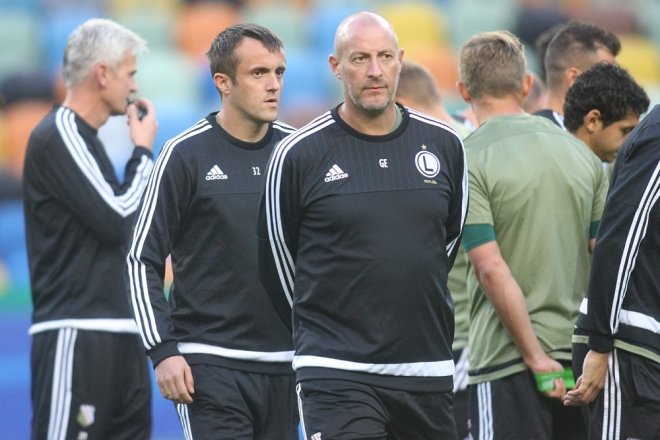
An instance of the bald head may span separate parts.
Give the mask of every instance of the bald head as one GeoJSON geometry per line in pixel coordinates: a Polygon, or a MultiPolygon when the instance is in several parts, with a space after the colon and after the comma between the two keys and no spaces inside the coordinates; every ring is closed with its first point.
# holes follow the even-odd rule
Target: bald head
{"type": "Polygon", "coordinates": [[[384,18],[376,14],[367,11],[363,11],[349,16],[340,23],[336,31],[334,45],[334,49],[336,57],[341,59],[345,52],[346,44],[354,36],[363,32],[365,28],[372,27],[379,27],[386,31],[393,39],[398,50],[398,40],[395,32],[391,24],[384,18]]]}

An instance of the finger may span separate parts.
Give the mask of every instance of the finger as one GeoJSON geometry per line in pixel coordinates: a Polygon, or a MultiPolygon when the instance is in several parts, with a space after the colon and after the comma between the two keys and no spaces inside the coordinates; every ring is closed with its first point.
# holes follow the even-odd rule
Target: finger
{"type": "Polygon", "coordinates": [[[158,384],[159,390],[162,396],[165,397],[168,391],[166,390],[164,386],[162,386],[159,382],[158,384]]]}
{"type": "Polygon", "coordinates": [[[554,384],[555,388],[552,390],[545,393],[549,397],[561,400],[563,400],[566,394],[566,391],[564,383],[562,379],[555,379],[554,384]]]}
{"type": "Polygon", "coordinates": [[[137,109],[135,101],[132,101],[128,104],[127,109],[127,113],[129,117],[136,116],[137,109]]]}
{"type": "Polygon", "coordinates": [[[582,383],[582,377],[583,377],[582,375],[578,377],[575,383],[575,386],[571,389],[575,390],[577,390],[581,387],[582,383]]]}
{"type": "Polygon", "coordinates": [[[558,393],[560,400],[561,398],[562,401],[566,394],[566,388],[565,383],[563,379],[556,379],[555,382],[555,389],[558,393]]]}
{"type": "Polygon", "coordinates": [[[563,402],[565,406],[580,406],[585,404],[586,402],[583,401],[580,397],[572,396],[568,394],[567,394],[563,402]]]}
{"type": "MultiPolygon", "coordinates": [[[[175,388],[172,392],[174,398],[176,399],[177,403],[192,403],[192,398],[188,392],[185,380],[186,369],[184,369],[184,373],[178,376],[175,384],[175,388]]],[[[186,368],[189,370],[189,367],[186,368]]]]}
{"type": "Polygon", "coordinates": [[[186,386],[186,388],[189,394],[193,394],[195,393],[194,386],[194,381],[190,367],[187,367],[184,373],[184,378],[186,386]]]}
{"type": "Polygon", "coordinates": [[[164,397],[171,400],[175,400],[179,398],[177,383],[180,379],[178,374],[172,374],[167,372],[158,379],[159,387],[163,396],[164,397]]]}

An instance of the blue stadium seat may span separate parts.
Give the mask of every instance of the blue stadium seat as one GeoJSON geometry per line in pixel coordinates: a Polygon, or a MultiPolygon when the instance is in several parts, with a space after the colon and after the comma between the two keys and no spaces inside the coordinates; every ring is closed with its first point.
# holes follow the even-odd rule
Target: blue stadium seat
{"type": "Polygon", "coordinates": [[[0,79],[12,74],[37,68],[40,63],[40,51],[39,28],[40,24],[36,14],[26,10],[15,8],[0,9],[0,79]]]}
{"type": "Polygon", "coordinates": [[[183,54],[173,49],[162,48],[151,50],[138,58],[138,73],[136,77],[139,89],[139,95],[147,98],[156,104],[177,102],[178,103],[197,103],[200,98],[200,88],[197,82],[197,69],[196,64],[183,54]]]}
{"type": "Polygon", "coordinates": [[[0,203],[0,259],[9,273],[11,286],[9,287],[17,287],[24,288],[29,286],[29,273],[27,257],[27,250],[25,238],[25,227],[24,220],[23,205],[21,200],[5,200],[0,203]]]}
{"type": "Polygon", "coordinates": [[[295,127],[300,127],[343,100],[341,90],[341,84],[333,75],[327,60],[328,53],[311,50],[287,50],[287,68],[284,79],[284,88],[281,99],[280,118],[295,127]]]}
{"type": "Polygon", "coordinates": [[[162,10],[145,8],[127,10],[120,15],[116,16],[116,21],[145,39],[150,50],[163,49],[171,49],[174,47],[173,38],[173,30],[175,18],[174,13],[162,10]]]}
{"type": "Polygon", "coordinates": [[[311,9],[308,15],[308,23],[309,29],[308,33],[315,50],[319,51],[326,56],[330,54],[334,51],[334,38],[337,27],[343,19],[352,14],[364,10],[374,11],[372,3],[363,1],[356,0],[351,2],[344,1],[328,2],[320,2],[311,9]]]}
{"type": "Polygon", "coordinates": [[[300,7],[290,4],[275,3],[269,4],[247,6],[242,12],[242,21],[250,23],[257,23],[270,29],[276,33],[282,40],[286,51],[292,48],[300,48],[306,45],[308,40],[306,23],[307,17],[300,7]]]}
{"type": "Polygon", "coordinates": [[[79,7],[81,8],[56,10],[42,20],[42,30],[41,39],[43,52],[42,56],[45,66],[52,72],[59,71],[62,67],[64,51],[70,34],[80,25],[89,19],[101,16],[97,11],[83,7],[79,7]]]}
{"type": "Polygon", "coordinates": [[[171,102],[157,105],[156,112],[159,125],[157,136],[155,140],[153,149],[154,157],[158,156],[163,146],[167,141],[193,125],[206,116],[210,111],[198,105],[185,101],[178,103],[171,102]]]}
{"type": "Polygon", "coordinates": [[[36,14],[39,13],[39,9],[41,0],[0,0],[0,16],[4,14],[6,10],[13,9],[18,9],[32,13],[36,14]]]}
{"type": "Polygon", "coordinates": [[[460,1],[454,1],[447,11],[448,16],[451,29],[451,40],[456,47],[460,47],[473,35],[484,31],[507,30],[512,31],[514,26],[519,6],[517,1],[513,0],[464,0],[460,1]]]}

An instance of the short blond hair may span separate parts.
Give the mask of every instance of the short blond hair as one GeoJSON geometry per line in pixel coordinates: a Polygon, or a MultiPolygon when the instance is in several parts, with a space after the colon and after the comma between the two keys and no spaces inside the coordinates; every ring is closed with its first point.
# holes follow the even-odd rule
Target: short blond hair
{"type": "Polygon", "coordinates": [[[461,50],[459,71],[461,79],[473,99],[477,99],[486,95],[498,98],[521,91],[526,71],[526,60],[524,54],[524,46],[517,37],[507,31],[483,32],[471,37],[461,50]]]}

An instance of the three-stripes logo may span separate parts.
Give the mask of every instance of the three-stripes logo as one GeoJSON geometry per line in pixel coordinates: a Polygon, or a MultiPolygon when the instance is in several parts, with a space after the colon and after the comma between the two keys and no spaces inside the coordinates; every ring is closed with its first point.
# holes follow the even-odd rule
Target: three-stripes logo
{"type": "Polygon", "coordinates": [[[329,171],[326,175],[325,179],[325,182],[329,182],[346,178],[348,177],[348,174],[346,173],[340,168],[335,164],[329,171]]]}
{"type": "Polygon", "coordinates": [[[207,173],[206,180],[223,180],[228,178],[228,176],[222,172],[220,168],[216,165],[207,173]]]}

